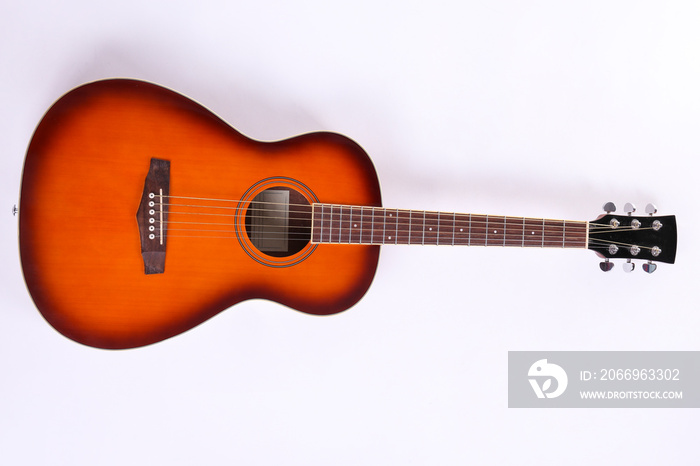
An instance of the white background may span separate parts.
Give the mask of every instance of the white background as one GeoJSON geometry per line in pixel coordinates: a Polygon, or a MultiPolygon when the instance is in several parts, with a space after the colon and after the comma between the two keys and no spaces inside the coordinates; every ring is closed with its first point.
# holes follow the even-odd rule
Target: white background
{"type": "Polygon", "coordinates": [[[700,3],[693,1],[405,1],[359,0],[343,3],[328,0],[195,2],[124,0],[117,2],[24,0],[0,5],[0,88],[2,309],[0,313],[0,462],[13,465],[282,464],[286,465],[425,464],[697,464],[697,410],[516,410],[507,408],[507,352],[511,350],[698,350],[697,157],[700,149],[700,3]],[[660,265],[656,273],[600,272],[596,255],[588,251],[480,248],[384,247],[374,284],[361,303],[336,317],[312,317],[264,301],[244,302],[182,336],[143,349],[112,352],[80,346],[56,333],[35,310],[20,273],[16,221],[9,211],[18,200],[24,152],[39,118],[60,95],[83,82],[114,76],[135,77],[159,83],[190,95],[252,138],[279,139],[310,131],[333,130],[355,138],[373,158],[382,183],[384,205],[392,207],[593,220],[605,201],[658,204],[660,213],[678,215],[679,239],[677,265],[660,265]]]}

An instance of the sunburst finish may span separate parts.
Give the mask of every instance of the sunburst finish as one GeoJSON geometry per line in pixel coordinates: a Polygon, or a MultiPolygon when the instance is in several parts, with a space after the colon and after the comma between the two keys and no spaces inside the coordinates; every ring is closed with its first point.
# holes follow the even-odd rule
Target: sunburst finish
{"type": "MultiPolygon", "coordinates": [[[[102,348],[126,348],[150,344],[181,333],[242,300],[263,297],[312,314],[330,314],[344,310],[356,302],[368,289],[376,268],[380,246],[309,245],[296,255],[307,256],[290,266],[273,266],[256,260],[242,248],[234,235],[213,238],[168,237],[165,274],[144,275],[136,215],[151,157],[169,160],[171,165],[170,194],[237,201],[260,180],[283,178],[308,189],[307,195],[329,202],[373,206],[381,206],[378,180],[370,159],[355,142],[334,133],[315,133],[273,143],[255,141],[245,137],[203,107],[178,94],[155,85],[131,80],[108,80],[85,85],[67,94],[50,109],[36,130],[29,148],[23,174],[20,210],[20,247],[23,270],[30,293],[43,316],[62,334],[81,343],[102,348]]],[[[231,217],[232,230],[241,229],[238,217],[231,217]]]]}

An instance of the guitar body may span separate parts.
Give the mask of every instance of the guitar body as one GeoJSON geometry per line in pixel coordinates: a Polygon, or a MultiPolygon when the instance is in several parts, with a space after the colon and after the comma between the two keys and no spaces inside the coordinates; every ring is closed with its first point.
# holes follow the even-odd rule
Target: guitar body
{"type": "Polygon", "coordinates": [[[67,337],[84,344],[104,348],[126,348],[147,345],[186,331],[240,301],[255,298],[269,299],[311,314],[333,314],[349,308],[363,296],[372,281],[378,260],[379,245],[305,244],[300,250],[282,255],[258,251],[249,238],[245,212],[254,196],[265,189],[280,187],[303,197],[305,205],[319,202],[369,206],[381,206],[379,184],[373,165],[363,150],[351,140],[333,133],[315,133],[273,143],[254,141],[240,134],[203,107],[178,94],[152,84],[129,80],[107,80],[84,85],[63,96],[47,113],[35,132],[28,150],[22,179],[19,228],[21,260],[27,286],[39,310],[50,324],[67,337]],[[221,234],[205,236],[177,236],[173,227],[167,237],[164,272],[145,273],[137,216],[151,159],[169,160],[169,195],[192,196],[202,202],[216,200],[214,207],[228,211],[221,234]]]}

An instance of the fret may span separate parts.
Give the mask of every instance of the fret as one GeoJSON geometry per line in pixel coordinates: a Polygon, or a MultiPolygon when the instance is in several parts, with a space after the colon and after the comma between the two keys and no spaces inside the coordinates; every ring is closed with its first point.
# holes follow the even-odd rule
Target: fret
{"type": "Polygon", "coordinates": [[[562,247],[563,241],[563,221],[557,220],[545,220],[544,225],[545,223],[544,246],[542,247],[562,247]]]}
{"type": "Polygon", "coordinates": [[[341,228],[341,221],[342,219],[340,215],[341,205],[331,205],[331,219],[330,242],[336,242],[341,228]]]}
{"type": "Polygon", "coordinates": [[[545,245],[545,219],[542,219],[542,242],[541,247],[544,247],[545,245]]]}
{"type": "Polygon", "coordinates": [[[468,246],[471,246],[471,240],[472,222],[472,216],[473,215],[469,214],[468,233],[468,246]]]}
{"type": "Polygon", "coordinates": [[[563,220],[564,231],[561,237],[561,247],[566,247],[566,220],[563,220]]]}
{"type": "Polygon", "coordinates": [[[524,222],[524,218],[514,217],[505,217],[504,230],[504,239],[503,246],[521,247],[524,242],[523,230],[524,222]]]}
{"type": "Polygon", "coordinates": [[[323,240],[323,231],[324,211],[322,203],[319,207],[320,212],[319,213],[320,217],[318,223],[318,234],[319,234],[318,238],[318,242],[322,242],[323,240]]]}
{"type": "Polygon", "coordinates": [[[391,209],[376,207],[318,203],[312,206],[311,242],[317,243],[360,244],[402,244],[531,247],[586,248],[588,234],[586,222],[499,216],[391,209]]]}
{"type": "Polygon", "coordinates": [[[397,240],[396,244],[410,244],[410,212],[405,210],[397,210],[397,227],[396,234],[397,240]]]}
{"type": "Polygon", "coordinates": [[[322,220],[322,215],[318,208],[318,204],[312,204],[312,242],[316,243],[320,242],[320,227],[322,220]]]}
{"type": "Polygon", "coordinates": [[[362,243],[362,215],[363,209],[361,206],[358,210],[356,207],[353,216],[353,229],[355,233],[355,237],[354,238],[353,243],[362,243]]]}
{"type": "Polygon", "coordinates": [[[340,243],[351,243],[352,228],[351,224],[352,220],[352,206],[340,206],[340,219],[338,241],[340,243]]]}
{"type": "MultiPolygon", "coordinates": [[[[384,243],[382,234],[381,229],[381,225],[377,217],[377,208],[372,208],[372,236],[371,240],[372,244],[382,244],[384,243]]],[[[384,209],[378,208],[382,211],[384,209]]]]}
{"type": "Polygon", "coordinates": [[[541,247],[543,239],[542,240],[544,232],[543,233],[542,223],[540,220],[532,219],[524,219],[524,236],[523,247],[541,247]]]}
{"type": "Polygon", "coordinates": [[[361,233],[362,243],[368,244],[372,244],[373,237],[372,226],[373,209],[371,207],[367,207],[362,209],[361,216],[361,233]]]}
{"type": "Polygon", "coordinates": [[[395,244],[399,244],[398,241],[399,221],[399,211],[400,210],[396,209],[394,220],[396,228],[395,229],[395,244]]]}
{"type": "Polygon", "coordinates": [[[384,211],[384,208],[373,208],[373,244],[384,244],[383,227],[381,216],[384,211]],[[379,212],[376,211],[379,210],[379,212]]]}
{"type": "Polygon", "coordinates": [[[454,220],[455,214],[452,213],[438,212],[437,235],[437,245],[453,245],[454,235],[454,220]]]}
{"type": "Polygon", "coordinates": [[[340,243],[340,237],[342,230],[342,205],[333,205],[331,213],[331,238],[330,242],[336,243],[336,242],[340,243]]]}
{"type": "Polygon", "coordinates": [[[470,215],[466,214],[455,214],[455,223],[454,227],[455,235],[455,245],[465,245],[465,246],[470,244],[470,228],[471,224],[470,215]]]}
{"type": "Polygon", "coordinates": [[[337,217],[337,222],[334,228],[338,231],[334,235],[336,242],[341,243],[349,243],[349,234],[351,230],[348,229],[347,226],[349,222],[349,215],[347,206],[338,205],[335,209],[337,217]]]}
{"type": "Polygon", "coordinates": [[[329,223],[327,232],[328,236],[328,242],[332,241],[333,221],[333,205],[328,206],[330,210],[329,219],[329,223]]]}
{"type": "Polygon", "coordinates": [[[437,234],[436,245],[439,245],[440,233],[440,212],[438,212],[437,217],[437,234]]]}
{"type": "Polygon", "coordinates": [[[472,215],[470,219],[469,246],[487,246],[486,237],[487,216],[483,215],[472,215]]]}
{"type": "Polygon", "coordinates": [[[410,237],[409,244],[424,244],[424,234],[425,212],[421,211],[409,211],[410,215],[410,237]]]}
{"type": "Polygon", "coordinates": [[[330,220],[326,213],[329,206],[324,204],[322,207],[322,212],[323,218],[322,216],[321,233],[321,242],[327,242],[330,240],[330,236],[328,235],[328,231],[330,220]]]}
{"type": "Polygon", "coordinates": [[[360,210],[360,217],[359,236],[360,234],[359,242],[361,245],[364,234],[363,224],[364,210],[364,206],[362,206],[360,210]]]}
{"type": "Polygon", "coordinates": [[[338,239],[338,243],[342,243],[343,220],[343,206],[341,205],[337,207],[339,211],[338,214],[339,217],[338,222],[338,229],[337,227],[338,233],[337,235],[338,239]]]}
{"type": "Polygon", "coordinates": [[[322,240],[326,242],[331,242],[332,218],[332,205],[324,205],[324,220],[323,224],[324,232],[322,236],[322,240]],[[329,214],[330,211],[330,216],[329,214]]]}
{"type": "Polygon", "coordinates": [[[383,214],[382,231],[382,243],[386,243],[388,239],[386,235],[386,214],[387,214],[385,209],[382,209],[383,214]]]}
{"type": "Polygon", "coordinates": [[[353,231],[355,230],[354,223],[356,221],[353,212],[354,206],[350,206],[350,215],[349,228],[348,243],[353,243],[353,231]]]}
{"type": "Polygon", "coordinates": [[[423,244],[437,245],[438,243],[439,214],[435,212],[424,212],[424,219],[423,244]]]}
{"type": "Polygon", "coordinates": [[[485,246],[488,246],[488,239],[489,221],[489,217],[490,216],[486,215],[486,220],[485,233],[486,231],[485,238],[485,246]]]}
{"type": "Polygon", "coordinates": [[[487,216],[486,239],[486,245],[497,246],[503,246],[505,240],[504,236],[504,232],[505,218],[500,216],[487,216]]]}

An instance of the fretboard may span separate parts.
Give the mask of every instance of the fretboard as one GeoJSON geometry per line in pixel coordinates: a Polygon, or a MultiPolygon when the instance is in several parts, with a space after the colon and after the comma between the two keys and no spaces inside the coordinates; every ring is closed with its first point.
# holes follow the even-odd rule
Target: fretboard
{"type": "Polygon", "coordinates": [[[392,209],[387,208],[315,203],[313,207],[312,243],[359,244],[398,244],[488,246],[571,248],[587,248],[588,222],[445,212],[392,209]]]}

